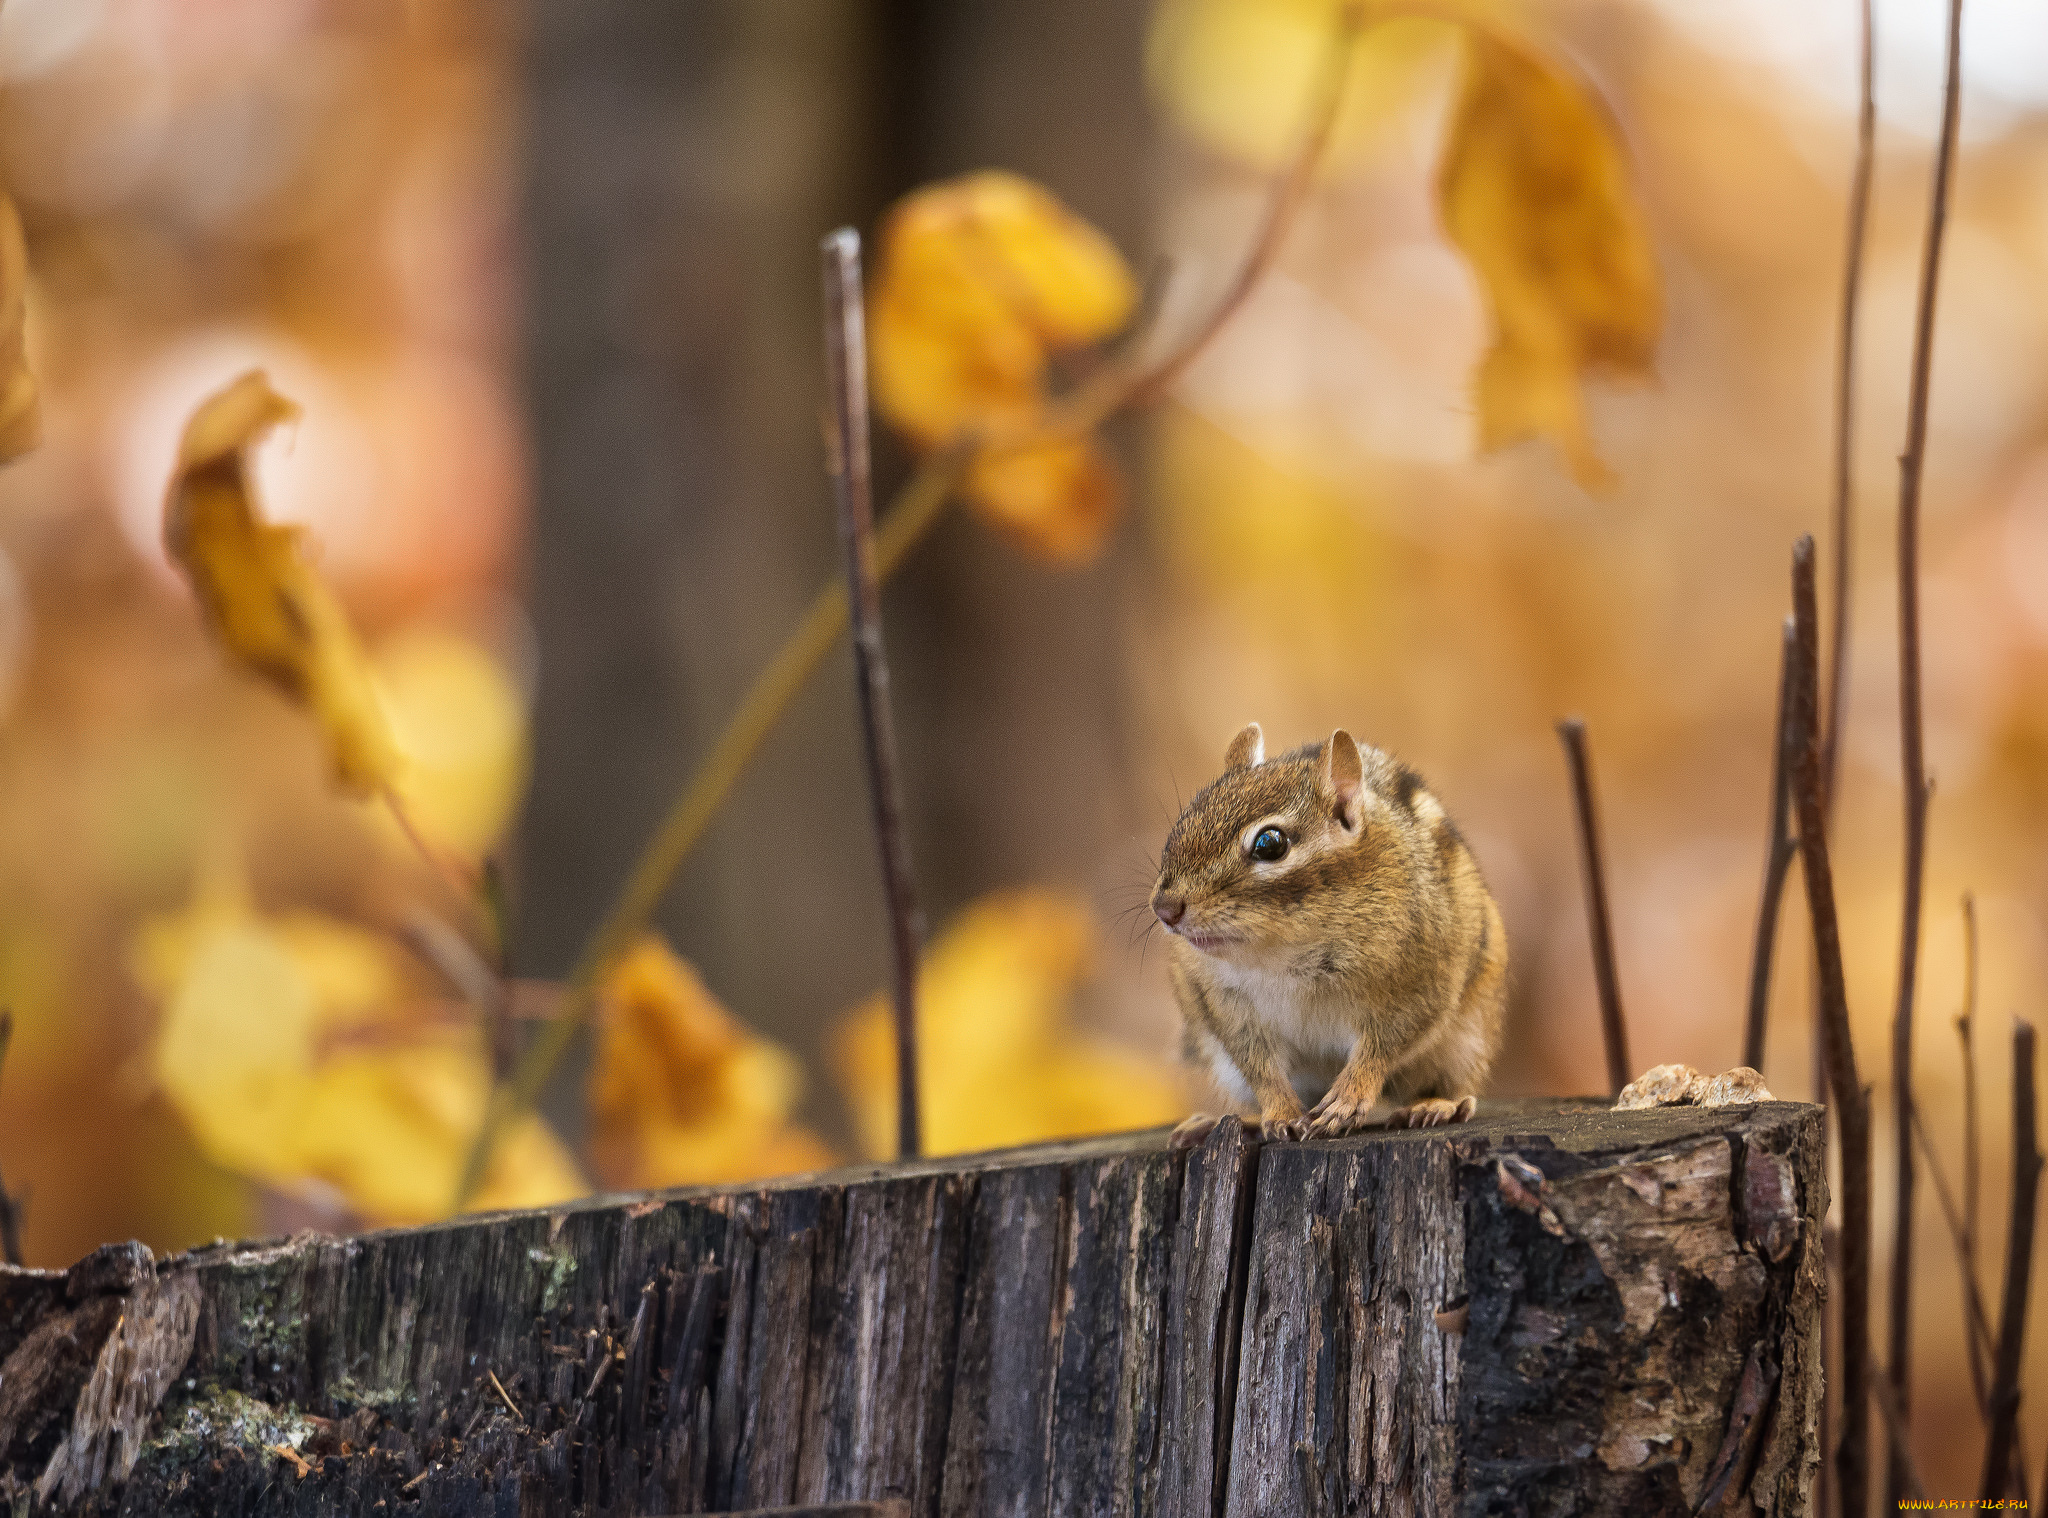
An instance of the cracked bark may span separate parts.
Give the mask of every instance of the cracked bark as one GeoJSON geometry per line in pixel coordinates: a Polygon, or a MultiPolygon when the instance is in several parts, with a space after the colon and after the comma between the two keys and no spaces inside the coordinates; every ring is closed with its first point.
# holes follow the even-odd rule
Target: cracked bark
{"type": "Polygon", "coordinates": [[[679,1191],[339,1240],[310,1236],[152,1260],[138,1245],[102,1250],[69,1272],[0,1272],[0,1496],[16,1510],[139,1514],[655,1514],[896,1501],[906,1514],[1155,1515],[1803,1512],[1816,1453],[1819,1170],[1817,1109],[1792,1104],[1614,1113],[1592,1104],[1493,1103],[1467,1127],[1262,1148],[1233,1122],[1185,1155],[1150,1133],[960,1159],[854,1170],[743,1189],[679,1191]]]}

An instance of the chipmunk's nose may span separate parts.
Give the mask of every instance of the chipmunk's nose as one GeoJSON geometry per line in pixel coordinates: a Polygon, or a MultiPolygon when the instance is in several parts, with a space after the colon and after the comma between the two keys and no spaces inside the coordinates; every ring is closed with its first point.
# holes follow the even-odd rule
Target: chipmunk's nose
{"type": "Polygon", "coordinates": [[[1170,928],[1176,926],[1185,915],[1186,905],[1185,901],[1179,898],[1167,896],[1155,896],[1152,903],[1153,909],[1160,922],[1170,928]]]}

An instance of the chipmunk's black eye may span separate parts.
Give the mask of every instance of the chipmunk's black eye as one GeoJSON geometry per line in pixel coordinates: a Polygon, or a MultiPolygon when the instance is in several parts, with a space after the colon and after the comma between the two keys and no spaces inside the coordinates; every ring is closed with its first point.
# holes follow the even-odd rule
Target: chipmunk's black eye
{"type": "Polygon", "coordinates": [[[1277,861],[1286,855],[1289,845],[1286,836],[1279,828],[1267,827],[1260,830],[1253,839],[1249,851],[1255,859],[1266,862],[1277,861]]]}

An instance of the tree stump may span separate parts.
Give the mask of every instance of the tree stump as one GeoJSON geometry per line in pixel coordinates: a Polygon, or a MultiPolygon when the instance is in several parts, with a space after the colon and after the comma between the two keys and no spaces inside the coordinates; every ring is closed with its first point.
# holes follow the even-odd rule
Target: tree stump
{"type": "Polygon", "coordinates": [[[1160,1515],[1805,1512],[1816,1447],[1823,1179],[1817,1109],[1797,1104],[1616,1113],[1593,1103],[1496,1102],[1462,1127],[1263,1146],[1234,1121],[1185,1154],[1156,1132],[726,1188],[619,1197],[378,1234],[218,1245],[156,1262],[141,1245],[109,1246],[66,1271],[0,1274],[0,1491],[15,1511],[150,1514],[658,1514],[845,1503],[847,1513],[1160,1515]]]}

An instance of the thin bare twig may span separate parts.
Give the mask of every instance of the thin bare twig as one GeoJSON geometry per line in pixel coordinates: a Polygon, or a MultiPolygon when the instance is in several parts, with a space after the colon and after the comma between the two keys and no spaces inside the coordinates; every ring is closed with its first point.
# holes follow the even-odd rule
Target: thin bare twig
{"type": "MultiPolygon", "coordinates": [[[[1916,1103],[1912,1115],[1914,1131],[1957,1255],[1963,1277],[1967,1340],[1973,1365],[1989,1360],[1993,1350],[1992,1333],[1967,1249],[1965,1226],[1949,1189],[1916,1103]]],[[[1980,1382],[1974,1387],[1980,1416],[1988,1412],[1987,1388],[1980,1382]]]]}
{"type": "MultiPolygon", "coordinates": [[[[25,1264],[20,1237],[20,1200],[6,1188],[4,1178],[0,1178],[0,1254],[8,1265],[21,1267],[25,1264]]],[[[12,1010],[0,1010],[0,1066],[4,1066],[5,1057],[10,1047],[14,1021],[12,1010]]]]}
{"type": "Polygon", "coordinates": [[[1571,771],[1591,941],[1611,1094],[1617,1097],[1632,1078],[1614,956],[1611,927],[1584,721],[1573,717],[1557,724],[1571,771]]]}
{"type": "MultiPolygon", "coordinates": [[[[585,946],[555,1019],[538,1036],[507,1081],[495,1089],[482,1127],[465,1164],[454,1204],[459,1209],[475,1194],[504,1125],[535,1101],[594,1004],[597,984],[611,964],[642,933],[674,876],[782,714],[846,629],[849,612],[843,581],[820,590],[804,618],[756,681],[668,812],[609,912],[585,946]]],[[[1208,319],[1163,357],[1149,364],[1114,368],[1040,417],[995,437],[966,436],[926,457],[879,524],[875,542],[876,578],[884,583],[937,522],[970,462],[986,453],[1011,452],[1085,432],[1122,407],[1155,396],[1164,381],[1184,370],[1227,323],[1269,269],[1303,203],[1302,189],[1323,155],[1342,95],[1361,18],[1358,6],[1345,5],[1331,34],[1330,65],[1321,72],[1302,141],[1275,186],[1241,269],[1208,319]]]]}
{"type": "Polygon", "coordinates": [[[1892,1048],[1896,1177],[1890,1301],[1890,1369],[1902,1408],[1909,1409],[1914,1167],[1910,1130],[1912,1036],[1925,866],[1928,789],[1923,750],[1918,546],[1936,304],[1942,251],[1959,128],[1962,0],[1950,0],[1943,108],[1921,269],[1905,449],[1900,457],[1898,552],[1900,717],[1905,822],[1903,902],[1892,1048]]]}
{"type": "MultiPolygon", "coordinates": [[[[1874,1400],[1885,1423],[1890,1444],[1899,1452],[1901,1461],[1900,1473],[1906,1496],[1915,1501],[1926,1501],[1926,1487],[1910,1449],[1909,1430],[1906,1418],[1887,1377],[1876,1376],[1870,1379],[1874,1400]]],[[[1874,1349],[1866,1350],[1875,1359],[1874,1349]]]]}
{"type": "Polygon", "coordinates": [[[475,910],[480,886],[478,878],[462,861],[429,841],[395,786],[386,784],[380,793],[387,810],[402,834],[439,882],[468,910],[475,910]]]}
{"type": "Polygon", "coordinates": [[[1162,396],[1222,330],[1231,315],[1241,306],[1277,257],[1286,233],[1303,205],[1334,126],[1355,39],[1362,24],[1363,5],[1348,2],[1342,9],[1334,44],[1325,55],[1300,143],[1287,170],[1277,182],[1264,219],[1245,261],[1206,321],[1174,353],[1155,366],[1131,392],[1133,402],[1143,405],[1162,396]]]}
{"type": "MultiPolygon", "coordinates": [[[[1965,981],[1963,1008],[1955,1023],[1961,1046],[1963,1066],[1963,1190],[1959,1246],[1961,1265],[1974,1296],[1979,1278],[1974,1250],[1979,1235],[1980,1163],[1976,1073],[1973,1040],[1973,1031],[1977,1000],[1978,938],[1974,896],[1966,891],[1962,899],[1965,940],[1965,981]]],[[[1989,1330],[1981,1347],[1974,1337],[1969,1340],[1969,1363],[1980,1412],[1988,1410],[1989,1330]]]]}
{"type": "Polygon", "coordinates": [[[487,857],[482,862],[479,873],[479,902],[489,934],[488,957],[500,980],[510,980],[512,905],[503,868],[497,858],[487,857]]]}
{"type": "Polygon", "coordinates": [[[512,988],[465,937],[439,917],[422,910],[409,915],[399,930],[409,946],[437,970],[444,980],[478,1014],[495,1078],[502,1081],[511,1071],[515,1053],[513,1034],[512,988]]]}
{"type": "Polygon", "coordinates": [[[1798,847],[1789,830],[1790,801],[1787,774],[1788,707],[1794,650],[1794,629],[1789,616],[1783,626],[1778,706],[1773,745],[1771,818],[1766,862],[1754,941],[1747,1016],[1741,1064],[1760,1071],[1763,1065],[1770,976],[1784,884],[1798,847]]]}
{"type": "MultiPolygon", "coordinates": [[[[1823,1381],[1819,1411],[1819,1435],[1823,1455],[1831,1445],[1839,1404],[1834,1368],[1839,1337],[1834,1324],[1840,1308],[1833,1283],[1838,1273],[1835,1251],[1826,1251],[1823,1260],[1823,1275],[1829,1288],[1818,1312],[1819,1359],[1823,1381]]],[[[1809,965],[1810,1044],[1812,1100],[1819,1106],[1818,1148],[1823,1173],[1827,1173],[1829,1155],[1836,1146],[1828,1101],[1830,1088],[1827,1059],[1828,1038],[1822,1008],[1818,962],[1809,965]]],[[[1834,1512],[1832,1463],[1823,1457],[1814,1478],[1813,1512],[1823,1518],[1834,1512]]],[[[1787,758],[1794,773],[1788,778],[1796,785],[1796,763],[1787,758]]],[[[1824,1238],[1835,1232],[1824,1228],[1824,1238]]]]}
{"type": "MultiPolygon", "coordinates": [[[[1902,941],[1900,990],[1892,1027],[1892,1103],[1894,1158],[1894,1206],[1888,1301],[1889,1363],[1884,1373],[1890,1378],[1892,1395],[1910,1421],[1910,1372],[1916,1166],[1912,1133],[1918,1104],[1914,1092],[1912,1043],[1913,985],[1917,956],[1918,904],[1924,861],[1925,820],[1933,786],[1931,776],[1919,788],[1919,847],[1909,844],[1909,897],[1912,903],[1911,946],[1902,941]]],[[[1896,1512],[1903,1492],[1906,1455],[1902,1443],[1887,1437],[1885,1507],[1896,1512]]]]}
{"type": "MultiPolygon", "coordinates": [[[[1832,624],[1821,772],[1823,821],[1831,821],[1838,792],[1839,758],[1847,708],[1853,506],[1853,475],[1858,323],[1875,151],[1875,25],[1873,0],[1862,0],[1860,7],[1859,102],[1856,151],[1850,189],[1838,337],[1832,514],[1832,624]]],[[[1817,975],[1810,980],[1813,1011],[1815,1098],[1822,1101],[1825,1090],[1825,1040],[1817,975]]],[[[1820,1416],[1824,1448],[1837,1406],[1833,1385],[1824,1387],[1820,1416]]],[[[1816,1495],[1821,1513],[1831,1512],[1832,1472],[1823,1460],[1816,1495]]],[[[1823,1308],[1821,1325],[1822,1359],[1825,1367],[1830,1345],[1829,1317],[1823,1308]]],[[[1820,1145],[1824,1163],[1829,1146],[1828,1113],[1822,1105],[1820,1145]]]]}
{"type": "Polygon", "coordinates": [[[859,236],[849,227],[830,234],[822,244],[825,332],[832,436],[829,456],[841,541],[846,560],[854,660],[873,816],[890,925],[892,988],[898,1074],[898,1156],[913,1158],[920,1152],[916,1008],[920,931],[917,902],[897,786],[896,746],[874,558],[865,332],[859,236]]]}
{"type": "Polygon", "coordinates": [[[2035,1031],[2030,1023],[2016,1018],[2013,1036],[2013,1160],[2007,1245],[1999,1332],[1989,1400],[1990,1426],[1980,1487],[1980,1507],[2010,1493],[2018,1405],[2020,1360],[2024,1339],[2036,1209],[2043,1159],[2036,1140],[2035,1031]]]}
{"type": "Polygon", "coordinates": [[[1857,334],[1863,261],[1867,239],[1875,145],[1875,30],[1872,0],[1862,0],[1860,11],[1860,57],[1857,144],[1849,198],[1847,236],[1837,358],[1832,517],[1833,600],[1823,773],[1830,818],[1836,796],[1841,734],[1846,713],[1852,544],[1853,464],[1857,334]]]}
{"type": "Polygon", "coordinates": [[[1869,1324],[1871,1232],[1871,1159],[1868,1098],[1857,1071],[1847,1006],[1839,930],[1825,826],[1819,726],[1818,624],[1812,538],[1804,535],[1794,549],[1793,576],[1796,654],[1790,734],[1802,864],[1812,928],[1827,1065],[1839,1127],[1842,1160],[1841,1433],[1834,1466],[1840,1512],[1860,1516],[1867,1511],[1869,1324]]]}

